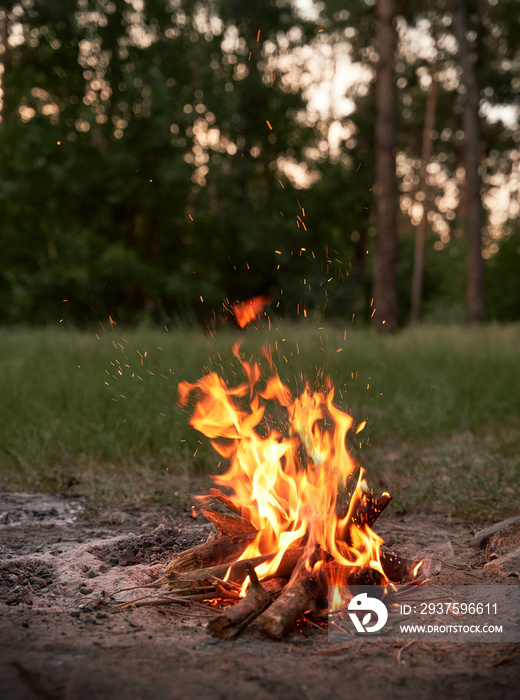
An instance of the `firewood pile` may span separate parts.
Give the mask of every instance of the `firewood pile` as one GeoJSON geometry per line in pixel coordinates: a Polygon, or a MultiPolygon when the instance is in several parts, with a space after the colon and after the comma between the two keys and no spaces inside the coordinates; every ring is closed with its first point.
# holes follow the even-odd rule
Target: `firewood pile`
{"type": "MultiPolygon", "coordinates": [[[[217,489],[210,489],[208,496],[227,508],[228,513],[205,509],[201,513],[215,526],[217,537],[207,542],[193,547],[175,556],[166,566],[165,575],[156,584],[160,592],[125,605],[189,606],[199,612],[202,606],[210,613],[207,628],[210,635],[227,640],[234,639],[253,622],[268,636],[274,639],[282,639],[306,613],[312,612],[316,620],[325,628],[327,617],[329,581],[338,579],[338,563],[329,555],[317,547],[309,556],[305,537],[295,546],[289,548],[284,554],[276,570],[260,582],[254,568],[274,556],[270,554],[246,559],[239,559],[244,550],[259,534],[247,517],[247,510],[237,500],[217,489]],[[240,594],[247,577],[250,583],[244,596],[240,594]]],[[[414,580],[417,563],[402,558],[383,548],[379,551],[383,573],[367,567],[343,571],[342,583],[346,585],[381,584],[386,579],[398,583],[414,580]]],[[[392,499],[386,492],[378,500],[370,490],[359,500],[350,521],[358,525],[371,527],[392,499]]]]}

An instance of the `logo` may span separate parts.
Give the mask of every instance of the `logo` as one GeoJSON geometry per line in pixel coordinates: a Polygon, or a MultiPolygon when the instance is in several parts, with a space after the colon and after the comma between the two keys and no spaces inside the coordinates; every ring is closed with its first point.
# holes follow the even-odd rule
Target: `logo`
{"type": "Polygon", "coordinates": [[[386,623],[388,618],[388,612],[384,603],[376,598],[369,597],[367,593],[363,593],[352,598],[348,606],[349,616],[358,633],[371,632],[369,633],[380,631],[386,623]],[[375,620],[369,625],[374,616],[375,620]],[[360,621],[361,614],[363,616],[360,621]]]}

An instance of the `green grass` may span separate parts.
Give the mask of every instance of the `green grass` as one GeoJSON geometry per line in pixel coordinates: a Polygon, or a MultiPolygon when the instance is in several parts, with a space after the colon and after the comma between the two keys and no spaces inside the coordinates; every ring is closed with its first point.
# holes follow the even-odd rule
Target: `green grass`
{"type": "Polygon", "coordinates": [[[474,519],[493,518],[516,511],[519,502],[520,332],[520,325],[473,328],[429,326],[408,329],[392,337],[380,337],[367,330],[331,325],[320,328],[311,322],[242,332],[223,328],[213,337],[194,328],[120,330],[117,326],[86,333],[64,329],[0,330],[0,381],[2,401],[0,432],[0,471],[4,487],[83,493],[91,497],[135,503],[148,499],[172,502],[195,482],[209,484],[204,472],[216,470],[219,459],[205,439],[188,426],[189,410],[177,406],[177,385],[181,379],[195,380],[211,367],[235,383],[240,370],[231,348],[240,338],[244,355],[261,357],[262,345],[270,345],[279,372],[292,388],[302,387],[303,376],[314,386],[323,385],[325,375],[330,376],[336,389],[335,402],[349,410],[357,421],[369,421],[352,446],[375,490],[391,489],[396,509],[424,507],[445,510],[474,519]]]}

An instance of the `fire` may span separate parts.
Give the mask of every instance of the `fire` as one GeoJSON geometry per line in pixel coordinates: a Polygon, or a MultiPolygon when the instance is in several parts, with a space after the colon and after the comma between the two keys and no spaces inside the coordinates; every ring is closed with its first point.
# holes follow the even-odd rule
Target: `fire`
{"type": "Polygon", "coordinates": [[[260,581],[275,575],[286,552],[296,546],[302,549],[301,563],[310,571],[324,571],[329,584],[343,584],[357,570],[372,570],[382,583],[388,581],[381,564],[380,547],[383,541],[369,526],[353,516],[366,501],[368,491],[363,471],[353,459],[347,445],[348,431],[362,429],[365,423],[355,426],[353,418],[334,404],[334,387],[329,383],[325,391],[314,391],[307,385],[296,397],[279,377],[269,356],[270,375],[265,380],[258,362],[247,362],[240,357],[239,347],[235,346],[235,354],[242,366],[244,381],[231,387],[215,372],[209,373],[194,383],[181,382],[179,386],[180,403],[185,405],[193,391],[199,398],[189,423],[209,439],[219,455],[229,461],[229,470],[213,479],[217,484],[232,491],[235,499],[243,506],[251,523],[258,532],[256,539],[243,551],[240,560],[267,555],[266,560],[255,568],[260,581]]]}
{"type": "Polygon", "coordinates": [[[233,313],[238,324],[242,328],[261,317],[264,308],[272,300],[267,296],[258,296],[233,305],[233,313]]]}

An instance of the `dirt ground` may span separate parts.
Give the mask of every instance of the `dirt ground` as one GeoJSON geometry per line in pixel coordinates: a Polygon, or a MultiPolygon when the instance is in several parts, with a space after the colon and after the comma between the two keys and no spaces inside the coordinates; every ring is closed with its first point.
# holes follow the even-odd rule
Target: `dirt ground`
{"type": "MultiPolygon", "coordinates": [[[[233,643],[210,638],[205,629],[205,619],[149,608],[119,610],[112,601],[99,605],[100,598],[119,589],[155,581],[171,555],[205,540],[213,527],[188,514],[156,506],[134,512],[106,508],[95,512],[77,499],[46,495],[0,492],[0,695],[7,700],[94,700],[126,698],[136,700],[248,699],[318,700],[322,698],[470,698],[481,699],[518,698],[520,679],[520,645],[493,643],[415,643],[403,645],[382,642],[330,644],[325,631],[311,627],[298,629],[282,642],[272,642],[251,626],[233,643]]],[[[520,579],[483,572],[484,556],[475,546],[472,528],[464,522],[439,514],[384,512],[376,528],[394,550],[406,556],[427,555],[430,560],[429,578],[435,583],[520,585],[520,579]]],[[[119,593],[117,601],[137,593],[119,593]]]]}

